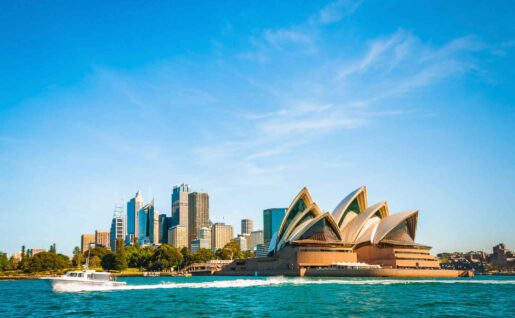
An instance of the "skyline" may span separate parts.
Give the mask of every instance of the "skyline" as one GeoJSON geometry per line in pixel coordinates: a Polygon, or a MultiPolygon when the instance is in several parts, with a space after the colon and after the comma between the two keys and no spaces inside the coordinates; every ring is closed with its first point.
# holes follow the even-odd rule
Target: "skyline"
{"type": "Polygon", "coordinates": [[[508,210],[515,202],[512,192],[515,187],[514,154],[515,46],[514,11],[509,2],[497,2],[495,8],[482,3],[331,1],[298,4],[292,1],[279,3],[190,4],[157,2],[151,7],[140,8],[136,3],[0,3],[0,85],[0,201],[7,203],[0,209],[0,251],[12,253],[25,244],[28,248],[46,248],[55,242],[59,251],[69,254],[79,243],[79,235],[109,228],[115,204],[123,204],[139,190],[147,204],[154,197],[157,210],[170,216],[170,197],[173,184],[189,183],[194,191],[209,192],[212,222],[226,222],[238,230],[240,219],[253,219],[255,228],[262,228],[262,212],[266,208],[287,207],[297,191],[306,185],[322,209],[331,211],[346,194],[365,184],[371,204],[387,199],[392,212],[420,210],[418,240],[433,247],[432,252],[486,250],[501,242],[515,247],[512,231],[515,215],[508,210]]]}

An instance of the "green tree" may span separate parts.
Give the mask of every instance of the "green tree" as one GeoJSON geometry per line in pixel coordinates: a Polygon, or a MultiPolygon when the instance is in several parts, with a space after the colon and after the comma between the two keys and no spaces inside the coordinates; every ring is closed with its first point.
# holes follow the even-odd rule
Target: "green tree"
{"type": "Polygon", "coordinates": [[[139,268],[148,268],[152,257],[154,253],[153,249],[149,247],[146,247],[139,249],[139,268]]]}
{"type": "Polygon", "coordinates": [[[24,266],[24,271],[34,273],[34,272],[49,271],[63,269],[71,267],[71,263],[68,257],[61,254],[57,254],[53,252],[41,252],[29,258],[25,258],[28,260],[28,264],[24,266]]]}
{"type": "Polygon", "coordinates": [[[84,258],[78,246],[76,246],[73,251],[73,255],[74,255],[72,259],[72,263],[74,267],[79,267],[82,265],[84,258]]]}
{"type": "Polygon", "coordinates": [[[150,261],[149,268],[153,270],[159,270],[159,271],[171,268],[172,267],[178,267],[182,262],[183,256],[177,249],[170,245],[167,244],[163,244],[157,248],[154,252],[152,256],[150,261]]]}
{"type": "Polygon", "coordinates": [[[93,268],[97,268],[97,267],[101,266],[101,259],[100,257],[95,255],[95,256],[89,258],[89,267],[93,268]]]}
{"type": "Polygon", "coordinates": [[[114,269],[115,263],[115,255],[112,253],[108,253],[104,255],[101,260],[101,264],[102,268],[106,270],[110,270],[114,269]]]}
{"type": "Polygon", "coordinates": [[[9,269],[11,268],[10,263],[6,255],[1,253],[0,254],[0,271],[10,270],[9,269]]]}
{"type": "Polygon", "coordinates": [[[192,258],[194,262],[202,262],[202,263],[215,259],[215,256],[213,252],[209,249],[204,248],[200,248],[192,254],[192,258]]]}
{"type": "Polygon", "coordinates": [[[193,257],[192,255],[187,247],[183,247],[180,252],[182,256],[182,261],[180,265],[182,267],[184,267],[188,266],[194,262],[193,257]]]}
{"type": "Polygon", "coordinates": [[[127,268],[128,266],[126,256],[125,248],[123,239],[120,238],[116,240],[116,249],[114,265],[114,269],[117,270],[123,270],[127,268]]]}
{"type": "Polygon", "coordinates": [[[227,260],[238,259],[242,258],[242,254],[239,246],[236,242],[235,240],[231,240],[230,242],[225,245],[223,249],[220,249],[216,251],[216,256],[218,259],[227,260]]]}
{"type": "Polygon", "coordinates": [[[49,251],[50,252],[56,253],[56,244],[54,243],[50,246],[49,251]]]}
{"type": "Polygon", "coordinates": [[[125,248],[125,250],[127,263],[128,267],[133,268],[139,268],[140,260],[139,249],[135,246],[131,245],[125,248]]]}
{"type": "Polygon", "coordinates": [[[222,249],[217,249],[215,253],[216,258],[222,260],[231,260],[232,258],[232,251],[229,249],[224,248],[222,249]]]}
{"type": "Polygon", "coordinates": [[[99,267],[102,260],[106,254],[112,253],[111,251],[106,248],[101,246],[97,246],[97,247],[92,248],[84,252],[84,259],[87,259],[89,256],[89,265],[92,267],[99,267]],[[92,259],[95,258],[95,260],[92,259]]]}
{"type": "Polygon", "coordinates": [[[18,269],[20,262],[12,256],[9,259],[9,265],[10,269],[18,269]]]}

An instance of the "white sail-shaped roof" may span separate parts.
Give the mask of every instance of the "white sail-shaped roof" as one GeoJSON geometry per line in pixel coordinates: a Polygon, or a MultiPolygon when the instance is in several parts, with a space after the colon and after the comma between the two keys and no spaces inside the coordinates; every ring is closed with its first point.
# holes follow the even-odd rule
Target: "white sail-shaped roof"
{"type": "Polygon", "coordinates": [[[289,241],[294,241],[302,239],[303,235],[315,226],[321,221],[326,221],[325,225],[327,225],[330,229],[336,236],[339,241],[343,242],[341,233],[339,229],[331,215],[327,212],[320,215],[301,228],[300,231],[296,232],[294,235],[290,236],[289,241]]]}
{"type": "MultiPolygon", "coordinates": [[[[342,228],[342,224],[345,220],[347,224],[349,220],[346,220],[345,213],[353,201],[356,199],[361,210],[364,210],[368,205],[367,201],[366,188],[364,185],[349,194],[338,204],[331,214],[336,222],[340,228],[342,228]]],[[[357,214],[361,211],[353,211],[357,214]]]]}
{"type": "Polygon", "coordinates": [[[342,229],[343,237],[346,242],[354,242],[358,237],[360,233],[366,230],[364,226],[368,227],[389,215],[388,207],[386,200],[368,207],[364,211],[359,214],[350,222],[342,229]]]}
{"type": "Polygon", "coordinates": [[[378,224],[377,229],[374,236],[371,241],[372,244],[378,244],[382,240],[393,230],[400,224],[406,220],[407,225],[406,229],[413,242],[415,240],[417,220],[418,220],[418,210],[411,210],[413,211],[408,211],[394,214],[389,216],[384,219],[378,224]]]}
{"type": "Polygon", "coordinates": [[[290,224],[294,220],[297,215],[301,213],[309,206],[313,204],[313,200],[307,188],[305,186],[297,195],[290,205],[286,212],[278,232],[277,238],[277,242],[280,242],[283,237],[283,235],[290,224]]]}
{"type": "Polygon", "coordinates": [[[307,207],[304,211],[296,216],[290,223],[284,232],[280,240],[277,244],[277,249],[279,249],[286,243],[293,232],[295,232],[295,229],[299,228],[301,224],[305,224],[305,221],[313,219],[317,217],[323,213],[316,203],[312,203],[311,205],[307,207]]]}

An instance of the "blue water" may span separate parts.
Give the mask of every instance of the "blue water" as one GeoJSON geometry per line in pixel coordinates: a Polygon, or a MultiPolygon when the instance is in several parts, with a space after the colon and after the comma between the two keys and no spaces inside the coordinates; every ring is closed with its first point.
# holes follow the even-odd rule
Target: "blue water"
{"type": "Polygon", "coordinates": [[[167,277],[147,278],[123,278],[129,284],[122,289],[81,292],[52,292],[48,284],[42,280],[0,282],[0,317],[44,317],[53,316],[76,317],[86,316],[107,317],[246,317],[253,316],[276,317],[312,317],[316,316],[333,317],[425,317],[430,316],[465,317],[476,316],[515,317],[515,277],[478,277],[471,279],[421,279],[417,280],[369,278],[347,279],[341,278],[313,278],[253,277],[249,278],[233,277],[187,277],[171,278],[167,277]]]}

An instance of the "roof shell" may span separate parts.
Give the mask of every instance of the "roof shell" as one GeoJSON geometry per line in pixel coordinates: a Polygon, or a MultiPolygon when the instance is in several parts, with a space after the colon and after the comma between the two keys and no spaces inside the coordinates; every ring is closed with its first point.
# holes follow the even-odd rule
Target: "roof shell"
{"type": "MultiPolygon", "coordinates": [[[[349,194],[338,204],[331,214],[338,225],[342,226],[341,223],[345,220],[342,220],[343,215],[346,210],[353,201],[353,200],[361,196],[361,200],[358,199],[358,203],[361,201],[360,205],[364,210],[368,206],[367,199],[366,187],[362,186],[349,194]]],[[[353,212],[358,212],[357,210],[353,212]]]]}
{"type": "Polygon", "coordinates": [[[383,219],[389,215],[388,205],[386,201],[383,201],[368,207],[364,211],[359,214],[350,222],[342,229],[343,237],[346,242],[354,242],[358,237],[358,236],[367,222],[375,216],[378,211],[379,213],[379,218],[383,219]]]}

